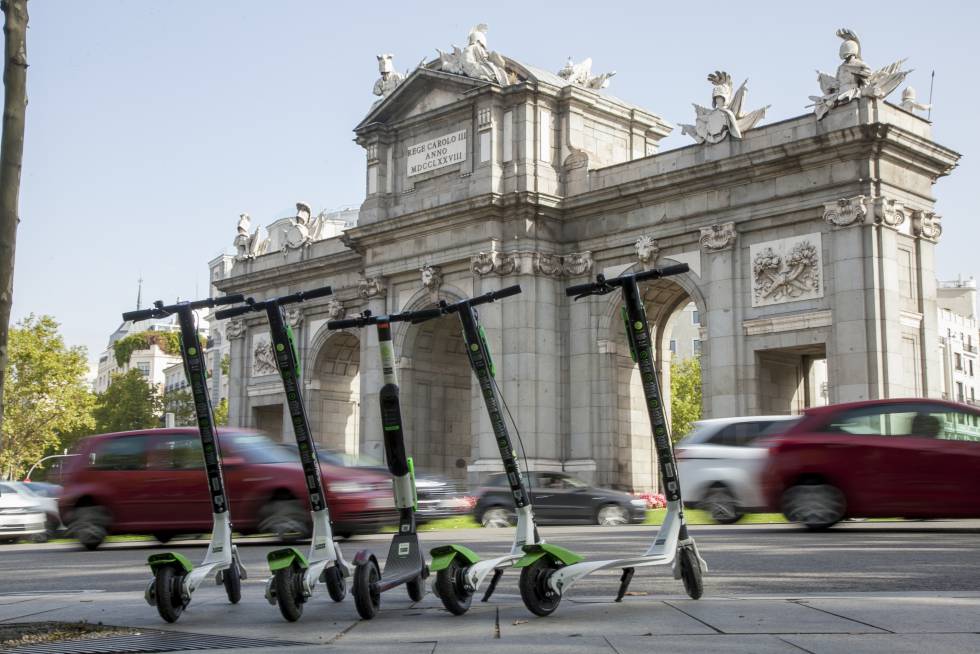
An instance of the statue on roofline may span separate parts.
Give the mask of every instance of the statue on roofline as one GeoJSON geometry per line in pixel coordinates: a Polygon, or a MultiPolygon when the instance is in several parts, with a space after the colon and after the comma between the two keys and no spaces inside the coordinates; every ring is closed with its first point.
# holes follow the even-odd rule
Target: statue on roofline
{"type": "Polygon", "coordinates": [[[823,119],[830,110],[860,97],[884,98],[898,87],[910,71],[904,71],[900,69],[905,60],[900,60],[874,72],[861,58],[861,48],[858,36],[851,29],[839,28],[836,33],[843,41],[838,54],[844,62],[837,68],[836,77],[817,71],[822,95],[810,97],[818,120],[823,119]]]}
{"type": "Polygon", "coordinates": [[[747,93],[746,79],[734,93],[731,76],[726,71],[715,71],[706,77],[712,85],[712,105],[710,109],[693,103],[697,115],[695,125],[681,124],[683,134],[691,136],[698,143],[718,143],[728,136],[740,140],[744,132],[752,128],[764,118],[769,105],[746,114],[742,114],[742,106],[747,93]]]}
{"type": "Polygon", "coordinates": [[[511,83],[510,75],[506,72],[506,62],[500,54],[488,49],[486,35],[488,28],[486,24],[479,24],[470,30],[468,37],[468,45],[462,50],[454,45],[452,53],[445,53],[437,49],[439,58],[435,69],[447,72],[485,80],[506,86],[511,83]]]}

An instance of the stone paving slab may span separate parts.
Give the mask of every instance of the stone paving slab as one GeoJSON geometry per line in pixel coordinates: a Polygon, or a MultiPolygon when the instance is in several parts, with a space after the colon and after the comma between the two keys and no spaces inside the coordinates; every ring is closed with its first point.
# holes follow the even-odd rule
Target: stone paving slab
{"type": "Polygon", "coordinates": [[[746,633],[764,634],[799,633],[884,633],[884,631],[853,620],[824,612],[792,601],[768,600],[675,600],[667,603],[681,611],[721,632],[729,634],[746,633]]]}
{"type": "Polygon", "coordinates": [[[837,654],[844,652],[851,654],[921,654],[925,652],[932,654],[975,654],[980,651],[980,634],[942,634],[920,635],[898,634],[850,635],[789,635],[781,637],[786,641],[794,644],[813,654],[837,654]]]}
{"type": "Polygon", "coordinates": [[[711,636],[698,635],[677,636],[673,635],[663,636],[630,637],[626,636],[609,636],[608,641],[618,654],[703,654],[707,652],[724,652],[728,654],[801,654],[801,650],[783,638],[771,635],[742,635],[716,634],[711,636]]]}
{"type": "Polygon", "coordinates": [[[964,630],[963,625],[974,625],[968,630],[980,632],[980,598],[925,597],[909,598],[867,598],[815,599],[799,600],[800,604],[841,615],[866,623],[887,631],[906,634],[947,633],[964,630]]]}

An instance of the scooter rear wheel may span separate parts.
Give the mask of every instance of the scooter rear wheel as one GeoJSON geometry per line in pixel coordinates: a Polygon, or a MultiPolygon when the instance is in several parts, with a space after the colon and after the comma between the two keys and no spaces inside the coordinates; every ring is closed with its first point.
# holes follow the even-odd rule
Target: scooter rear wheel
{"type": "Polygon", "coordinates": [[[415,602],[421,601],[424,598],[426,590],[426,581],[421,571],[418,576],[406,583],[407,591],[410,599],[415,602]]]}
{"type": "Polygon", "coordinates": [[[454,558],[447,567],[438,571],[435,582],[436,593],[440,598],[446,610],[455,615],[462,615],[467,612],[470,607],[473,593],[465,588],[465,579],[466,567],[460,565],[458,559],[454,558]]]}
{"type": "Polygon", "coordinates": [[[380,591],[376,588],[381,576],[377,565],[372,558],[365,563],[360,564],[355,567],[352,589],[356,609],[362,619],[373,619],[377,614],[380,607],[380,591]]]}
{"type": "Polygon", "coordinates": [[[233,558],[232,563],[229,568],[223,571],[222,580],[229,602],[236,605],[241,599],[241,578],[239,565],[237,558],[233,558]]]}
{"type": "Polygon", "coordinates": [[[184,575],[180,573],[172,566],[165,566],[158,569],[155,574],[155,584],[156,606],[161,617],[168,623],[173,623],[178,620],[185,606],[181,594],[181,589],[184,575]]]}
{"type": "Polygon", "coordinates": [[[703,593],[702,573],[699,560],[693,547],[682,547],[679,552],[681,577],[686,591],[692,599],[699,599],[703,593]]]}
{"type": "Polygon", "coordinates": [[[522,599],[526,607],[534,614],[543,617],[548,616],[556,610],[561,600],[561,595],[551,590],[548,584],[549,578],[560,566],[549,557],[543,556],[531,565],[522,569],[519,585],[522,599]]]}
{"type": "Polygon", "coordinates": [[[303,615],[302,576],[302,571],[293,566],[276,570],[274,577],[277,604],[283,617],[288,621],[293,622],[297,621],[303,615]]]}
{"type": "Polygon", "coordinates": [[[340,602],[346,597],[347,589],[345,580],[339,568],[335,565],[329,567],[324,570],[324,579],[328,593],[331,599],[336,602],[340,602]]]}

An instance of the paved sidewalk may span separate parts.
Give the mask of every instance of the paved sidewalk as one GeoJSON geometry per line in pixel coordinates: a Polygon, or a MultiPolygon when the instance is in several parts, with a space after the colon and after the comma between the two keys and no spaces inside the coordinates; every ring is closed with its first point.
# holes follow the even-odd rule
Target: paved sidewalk
{"type": "Polygon", "coordinates": [[[696,602],[684,596],[660,597],[628,597],[619,605],[606,598],[567,596],[556,613],[547,618],[532,617],[516,595],[500,594],[485,605],[475,601],[469,614],[458,618],[446,613],[432,594],[414,605],[399,589],[382,596],[382,613],[373,621],[359,621],[351,597],[336,605],[323,593],[307,604],[300,622],[289,624],[262,597],[259,585],[252,583],[239,606],[228,604],[220,587],[202,586],[177,624],[167,626],[144,601],[141,592],[16,595],[0,595],[0,623],[55,620],[101,622],[105,624],[198,634],[283,641],[285,646],[231,650],[255,654],[294,652],[382,652],[386,654],[511,652],[529,654],[604,652],[619,654],[709,652],[717,651],[762,654],[790,652],[913,653],[980,653],[980,592],[880,594],[792,597],[706,597],[696,602]]]}

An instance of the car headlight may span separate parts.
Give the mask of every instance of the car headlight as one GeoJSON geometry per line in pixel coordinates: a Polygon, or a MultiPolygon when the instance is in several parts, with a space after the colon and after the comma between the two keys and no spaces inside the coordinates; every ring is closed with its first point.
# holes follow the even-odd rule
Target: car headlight
{"type": "Polygon", "coordinates": [[[630,502],[633,506],[637,507],[641,507],[645,508],[647,505],[647,501],[644,499],[634,499],[630,500],[630,502]]]}
{"type": "Polygon", "coordinates": [[[337,482],[329,484],[329,491],[340,494],[359,493],[364,493],[372,491],[371,487],[365,484],[357,482],[345,481],[347,482],[337,482]]]}

